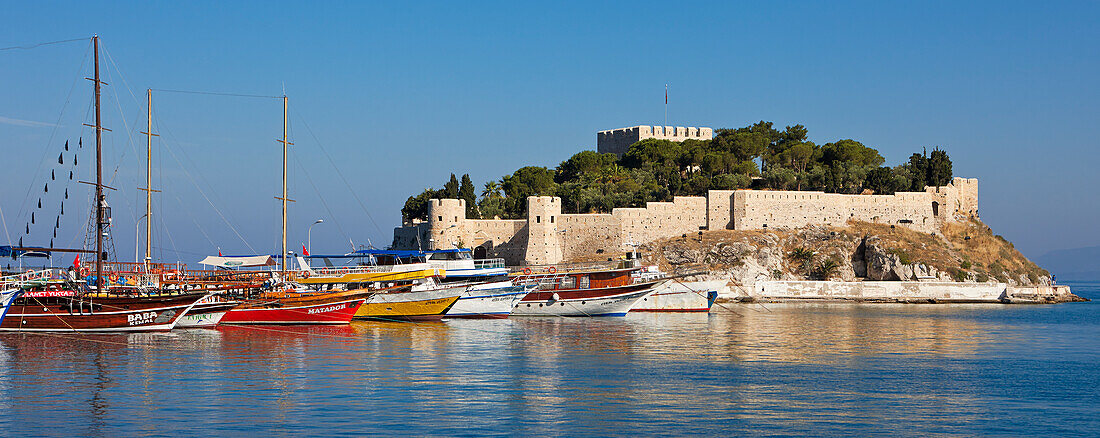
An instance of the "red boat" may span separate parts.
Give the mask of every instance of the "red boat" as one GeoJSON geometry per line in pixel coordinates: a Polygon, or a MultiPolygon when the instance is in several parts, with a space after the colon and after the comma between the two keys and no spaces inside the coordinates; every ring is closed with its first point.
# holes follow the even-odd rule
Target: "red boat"
{"type": "Polygon", "coordinates": [[[291,292],[277,296],[268,295],[255,300],[251,300],[228,311],[219,324],[349,324],[355,314],[366,298],[365,294],[341,292],[315,294],[291,292]]]}

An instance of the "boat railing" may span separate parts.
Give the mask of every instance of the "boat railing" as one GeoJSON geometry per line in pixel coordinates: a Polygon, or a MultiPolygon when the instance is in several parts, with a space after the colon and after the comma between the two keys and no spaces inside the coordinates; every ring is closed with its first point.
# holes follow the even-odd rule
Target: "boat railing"
{"type": "Polygon", "coordinates": [[[615,268],[615,263],[611,262],[589,262],[587,263],[569,263],[550,265],[537,265],[515,266],[508,267],[510,275],[547,275],[574,272],[581,272],[599,270],[606,270],[615,268]]]}
{"type": "Polygon", "coordinates": [[[494,258],[492,259],[480,259],[474,260],[474,269],[482,269],[505,268],[506,266],[504,258],[494,258]]]}
{"type": "Polygon", "coordinates": [[[412,264],[381,265],[345,266],[347,267],[331,267],[311,268],[315,276],[330,276],[337,277],[348,274],[373,273],[383,273],[411,271],[425,269],[431,269],[430,265],[426,263],[414,263],[412,264]]]}
{"type": "Polygon", "coordinates": [[[41,270],[29,271],[17,274],[0,277],[0,285],[5,287],[9,286],[18,286],[30,283],[45,283],[53,277],[53,270],[49,269],[43,269],[41,270]]]}

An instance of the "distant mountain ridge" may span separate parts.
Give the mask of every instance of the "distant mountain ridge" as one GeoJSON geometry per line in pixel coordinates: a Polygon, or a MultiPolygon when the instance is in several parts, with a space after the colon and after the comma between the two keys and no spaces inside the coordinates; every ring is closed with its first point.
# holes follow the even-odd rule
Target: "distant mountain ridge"
{"type": "Polygon", "coordinates": [[[1100,279],[1100,246],[1084,247],[1051,251],[1041,256],[1037,257],[1035,261],[1041,266],[1047,269],[1060,278],[1065,279],[1100,279]]]}

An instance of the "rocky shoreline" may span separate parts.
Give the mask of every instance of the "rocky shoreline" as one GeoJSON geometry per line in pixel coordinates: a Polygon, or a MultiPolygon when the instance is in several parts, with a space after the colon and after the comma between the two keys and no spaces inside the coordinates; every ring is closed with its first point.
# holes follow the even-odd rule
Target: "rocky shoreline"
{"type": "Polygon", "coordinates": [[[730,288],[719,293],[723,301],[743,302],[821,300],[864,302],[918,303],[978,302],[987,303],[1034,304],[1089,301],[1072,293],[1069,287],[1051,285],[1049,273],[1022,256],[1006,239],[996,235],[976,218],[960,218],[957,223],[943,225],[938,233],[922,233],[888,225],[853,222],[847,227],[812,226],[794,229],[743,231],[706,231],[650,243],[639,248],[648,263],[657,264],[663,271],[678,274],[701,271],[700,279],[726,281],[730,288]]]}

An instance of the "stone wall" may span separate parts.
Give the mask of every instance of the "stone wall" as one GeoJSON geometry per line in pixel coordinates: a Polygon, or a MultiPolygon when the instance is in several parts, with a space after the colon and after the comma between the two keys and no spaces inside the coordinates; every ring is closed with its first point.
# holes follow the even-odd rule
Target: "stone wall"
{"type": "Polygon", "coordinates": [[[931,232],[936,229],[931,196],[925,192],[900,192],[893,195],[849,195],[807,191],[738,190],[734,193],[732,219],[733,229],[793,228],[814,224],[842,227],[850,220],[906,226],[920,231],[931,232]]]}
{"type": "Polygon", "coordinates": [[[634,245],[686,234],[694,234],[701,230],[732,229],[797,228],[811,225],[846,226],[850,220],[905,226],[921,232],[936,232],[942,224],[969,215],[977,215],[977,179],[955,178],[950,185],[939,187],[928,187],[924,192],[901,192],[891,195],[852,195],[805,191],[743,190],[712,190],[704,197],[675,197],[672,202],[650,202],[643,208],[616,208],[609,214],[563,214],[560,197],[529,197],[527,219],[509,220],[483,220],[465,219],[465,201],[456,199],[431,199],[428,222],[411,224],[395,229],[393,247],[407,249],[443,249],[458,246],[474,248],[478,256],[505,258],[509,264],[554,264],[569,259],[606,253],[610,258],[634,245]]]}
{"type": "Polygon", "coordinates": [[[629,146],[641,140],[652,138],[669,140],[678,142],[690,139],[701,140],[709,140],[713,138],[713,129],[705,127],[641,126],[623,128],[597,132],[597,151],[601,153],[614,153],[620,156],[626,152],[629,146]]]}

